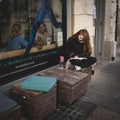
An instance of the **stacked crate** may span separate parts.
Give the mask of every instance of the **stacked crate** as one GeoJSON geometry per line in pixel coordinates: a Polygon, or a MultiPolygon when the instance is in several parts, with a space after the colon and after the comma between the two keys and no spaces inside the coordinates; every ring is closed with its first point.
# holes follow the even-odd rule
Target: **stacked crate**
{"type": "Polygon", "coordinates": [[[57,90],[58,102],[61,101],[68,104],[71,104],[84,94],[87,90],[88,85],[89,81],[89,76],[88,74],[75,71],[63,68],[63,69],[58,68],[60,67],[56,67],[51,69],[50,69],[46,71],[40,73],[39,75],[44,76],[56,77],[58,81],[57,82],[57,90]]]}
{"type": "Polygon", "coordinates": [[[8,98],[8,97],[1,94],[0,95],[0,120],[21,120],[21,106],[20,106],[15,102],[17,101],[15,101],[10,98],[8,98]]]}
{"type": "Polygon", "coordinates": [[[16,102],[22,106],[22,111],[24,115],[29,119],[27,120],[40,120],[42,119],[52,111],[56,109],[56,86],[52,88],[53,89],[49,92],[41,92],[30,90],[21,89],[19,85],[19,83],[15,84],[14,84],[11,89],[11,96],[14,100],[18,101],[16,102]]]}

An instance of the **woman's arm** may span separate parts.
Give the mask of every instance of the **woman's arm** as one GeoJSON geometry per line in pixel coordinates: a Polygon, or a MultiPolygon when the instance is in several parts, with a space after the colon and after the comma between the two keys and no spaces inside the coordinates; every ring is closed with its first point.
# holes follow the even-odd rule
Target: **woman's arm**
{"type": "Polygon", "coordinates": [[[65,49],[66,53],[67,59],[73,57],[77,55],[72,51],[73,42],[72,44],[72,37],[70,37],[67,42],[66,45],[66,51],[65,49]]]}
{"type": "Polygon", "coordinates": [[[27,39],[26,41],[23,37],[20,37],[20,42],[23,48],[24,46],[26,48],[28,45],[27,39]]]}

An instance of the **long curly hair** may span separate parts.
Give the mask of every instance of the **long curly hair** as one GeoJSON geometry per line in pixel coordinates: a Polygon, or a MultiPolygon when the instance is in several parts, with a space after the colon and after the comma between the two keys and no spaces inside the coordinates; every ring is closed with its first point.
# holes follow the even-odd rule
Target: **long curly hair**
{"type": "Polygon", "coordinates": [[[84,39],[84,53],[88,53],[86,54],[91,55],[92,54],[92,50],[90,42],[90,37],[88,31],[86,29],[83,29],[79,30],[75,35],[74,33],[73,38],[79,39],[78,38],[79,35],[83,35],[84,39]]]}

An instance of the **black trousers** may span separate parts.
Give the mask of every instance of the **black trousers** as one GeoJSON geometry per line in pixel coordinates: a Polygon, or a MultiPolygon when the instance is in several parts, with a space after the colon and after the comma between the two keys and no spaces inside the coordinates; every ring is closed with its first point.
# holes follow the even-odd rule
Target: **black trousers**
{"type": "Polygon", "coordinates": [[[70,61],[72,65],[76,65],[82,67],[80,68],[85,68],[90,66],[94,64],[95,62],[96,64],[97,59],[94,57],[89,57],[86,59],[81,60],[75,59],[71,59],[70,61]]]}

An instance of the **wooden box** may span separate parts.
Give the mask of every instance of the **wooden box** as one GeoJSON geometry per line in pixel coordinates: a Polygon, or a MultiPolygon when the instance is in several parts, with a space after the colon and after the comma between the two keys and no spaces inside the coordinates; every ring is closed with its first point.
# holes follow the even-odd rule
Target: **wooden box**
{"type": "Polygon", "coordinates": [[[19,83],[15,84],[14,84],[11,89],[11,97],[19,103],[22,107],[22,111],[25,116],[30,120],[40,120],[44,118],[45,116],[51,112],[56,109],[56,86],[49,92],[43,92],[33,91],[21,89],[19,86],[19,83]]]}
{"type": "Polygon", "coordinates": [[[81,69],[81,71],[79,72],[86,73],[89,75],[89,81],[91,81],[92,71],[92,66],[89,66],[89,67],[81,69]]]}
{"type": "MultiPolygon", "coordinates": [[[[86,68],[82,68],[79,72],[86,73],[89,75],[89,81],[91,81],[92,71],[92,66],[90,66],[86,68]]],[[[75,67],[71,67],[73,68],[68,68],[71,70],[76,71],[75,67]]]]}
{"type": "Polygon", "coordinates": [[[1,114],[0,116],[0,120],[21,120],[21,106],[17,105],[17,106],[13,108],[8,111],[1,114]]]}
{"type": "Polygon", "coordinates": [[[10,98],[2,94],[0,94],[0,120],[21,120],[21,106],[18,105],[17,102],[10,98]]]}
{"type": "Polygon", "coordinates": [[[57,82],[57,88],[58,92],[57,90],[58,94],[57,92],[58,98],[57,97],[59,103],[60,100],[61,101],[65,103],[70,104],[74,102],[76,100],[86,92],[89,80],[89,76],[88,74],[75,71],[67,69],[60,69],[56,67],[51,69],[50,69],[40,73],[39,75],[47,76],[56,77],[58,81],[57,82]]]}

